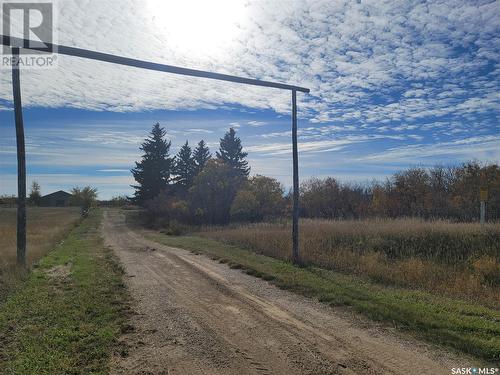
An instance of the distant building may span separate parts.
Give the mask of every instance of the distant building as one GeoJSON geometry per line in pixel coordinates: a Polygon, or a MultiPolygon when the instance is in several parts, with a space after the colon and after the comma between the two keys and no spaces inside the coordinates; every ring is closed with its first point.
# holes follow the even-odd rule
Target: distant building
{"type": "Polygon", "coordinates": [[[40,206],[59,207],[69,206],[70,204],[70,199],[73,195],[69,193],[61,190],[58,191],[54,192],[41,197],[40,204],[40,206]]]}

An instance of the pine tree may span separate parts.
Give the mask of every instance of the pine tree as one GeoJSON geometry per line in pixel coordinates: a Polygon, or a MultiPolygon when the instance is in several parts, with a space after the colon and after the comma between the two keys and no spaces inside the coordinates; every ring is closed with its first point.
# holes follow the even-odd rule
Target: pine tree
{"type": "Polygon", "coordinates": [[[193,157],[195,164],[195,175],[197,175],[202,171],[205,166],[207,162],[207,161],[211,159],[211,155],[209,149],[204,140],[201,140],[193,152],[193,157]]]}
{"type": "Polygon", "coordinates": [[[131,186],[136,190],[134,194],[134,200],[140,204],[144,204],[146,201],[155,197],[163,191],[167,190],[171,177],[173,166],[173,158],[169,157],[169,153],[171,142],[164,139],[166,133],[165,129],[161,127],[157,122],[152,129],[149,137],[145,139],[140,148],[144,153],[140,162],[136,162],[136,168],[130,170],[138,184],[131,186]]]}
{"type": "Polygon", "coordinates": [[[185,192],[191,187],[195,173],[195,162],[193,158],[191,148],[187,141],[180,149],[175,159],[175,172],[176,176],[174,180],[176,184],[180,189],[180,190],[185,192]]]}
{"type": "Polygon", "coordinates": [[[220,139],[220,148],[217,153],[217,158],[228,164],[232,169],[236,177],[237,176],[248,177],[250,171],[250,167],[248,167],[248,163],[245,159],[248,154],[242,151],[242,147],[240,138],[235,136],[236,134],[233,128],[230,128],[223,138],[220,139]]]}

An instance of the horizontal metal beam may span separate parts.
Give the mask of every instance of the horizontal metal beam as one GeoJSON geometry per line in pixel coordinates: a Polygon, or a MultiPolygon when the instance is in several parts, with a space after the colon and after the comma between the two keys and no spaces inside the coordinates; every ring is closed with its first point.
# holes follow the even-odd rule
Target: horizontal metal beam
{"type": "MultiPolygon", "coordinates": [[[[54,53],[100,61],[127,66],[140,68],[148,70],[157,71],[181,75],[205,78],[251,85],[275,88],[310,93],[309,89],[301,87],[280,83],[247,78],[224,74],[200,70],[184,68],[175,66],[162,64],[120,56],[99,52],[78,48],[48,43],[44,43],[47,47],[51,46],[54,53]]],[[[13,47],[25,46],[21,48],[37,51],[43,51],[44,49],[40,47],[28,47],[31,45],[40,45],[40,42],[0,35],[2,45],[13,47]]]]}

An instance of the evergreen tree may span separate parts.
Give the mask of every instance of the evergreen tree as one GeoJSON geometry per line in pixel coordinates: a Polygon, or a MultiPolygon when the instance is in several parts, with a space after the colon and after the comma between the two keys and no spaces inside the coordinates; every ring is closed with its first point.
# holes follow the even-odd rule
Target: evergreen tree
{"type": "Polygon", "coordinates": [[[176,176],[174,180],[176,184],[180,189],[181,191],[185,192],[191,187],[195,173],[195,162],[193,158],[191,148],[187,141],[180,149],[175,159],[175,172],[176,176]]]}
{"type": "Polygon", "coordinates": [[[195,175],[197,175],[202,171],[205,166],[207,162],[207,161],[211,159],[211,155],[209,149],[204,140],[201,140],[193,152],[193,157],[195,165],[195,175]]]}
{"type": "Polygon", "coordinates": [[[250,171],[250,167],[248,167],[248,163],[245,159],[248,154],[242,151],[242,147],[240,138],[235,136],[236,134],[233,128],[230,128],[223,138],[220,139],[220,148],[217,153],[217,158],[221,160],[230,166],[233,171],[235,176],[248,177],[250,171]]]}
{"type": "Polygon", "coordinates": [[[139,185],[131,185],[135,190],[134,199],[137,203],[142,204],[155,197],[161,192],[166,190],[170,181],[173,167],[173,158],[169,157],[169,153],[171,142],[164,139],[166,133],[165,129],[161,127],[157,122],[152,129],[149,137],[145,139],[140,148],[144,153],[140,162],[136,162],[136,167],[130,171],[139,185]]]}

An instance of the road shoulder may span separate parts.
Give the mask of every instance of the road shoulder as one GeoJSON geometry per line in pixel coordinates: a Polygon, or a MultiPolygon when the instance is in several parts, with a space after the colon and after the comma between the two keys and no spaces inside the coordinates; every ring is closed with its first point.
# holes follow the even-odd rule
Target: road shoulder
{"type": "Polygon", "coordinates": [[[121,267],[110,249],[105,247],[99,229],[102,213],[96,210],[71,231],[64,241],[41,260],[20,290],[10,296],[0,308],[0,374],[59,374],[68,373],[77,374],[104,373],[108,371],[109,359],[126,320],[128,295],[122,280],[123,272],[121,267]]]}

